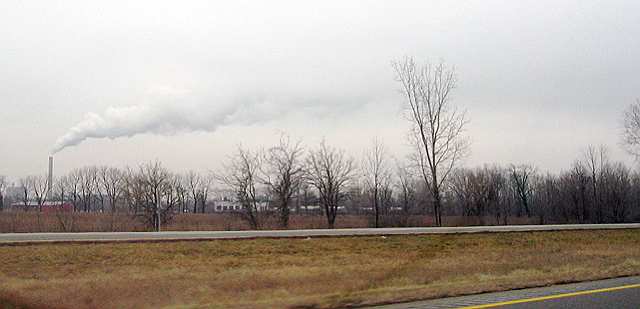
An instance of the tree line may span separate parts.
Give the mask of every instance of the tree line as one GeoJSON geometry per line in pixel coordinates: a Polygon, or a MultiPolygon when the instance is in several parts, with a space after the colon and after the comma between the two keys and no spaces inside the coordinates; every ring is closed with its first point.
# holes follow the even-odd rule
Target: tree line
{"type": "MultiPolygon", "coordinates": [[[[370,215],[372,227],[407,225],[407,220],[416,215],[433,216],[436,225],[433,190],[429,184],[425,184],[419,167],[413,166],[413,161],[394,159],[381,142],[375,140],[358,161],[344,151],[323,142],[315,148],[305,149],[300,142],[292,142],[283,136],[278,144],[270,148],[252,150],[240,147],[225,162],[219,170],[205,174],[194,172],[174,173],[157,161],[145,163],[135,168],[82,167],[54,180],[49,193],[46,176],[29,176],[20,179],[14,196],[3,196],[4,200],[34,210],[50,202],[70,203],[76,212],[128,213],[141,219],[152,229],[158,230],[178,213],[206,213],[212,193],[216,192],[217,199],[226,198],[241,207],[235,213],[254,229],[260,229],[267,218],[275,216],[283,229],[288,227],[291,212],[310,205],[319,206],[329,228],[333,228],[341,213],[370,215]]],[[[610,161],[606,148],[589,147],[569,168],[557,174],[543,173],[532,165],[523,164],[506,166],[488,165],[482,167],[453,169],[445,185],[440,188],[441,196],[439,215],[480,218],[482,224],[509,224],[512,218],[533,218],[538,224],[559,223],[617,223],[637,221],[640,217],[640,173],[619,162],[610,161]]]]}

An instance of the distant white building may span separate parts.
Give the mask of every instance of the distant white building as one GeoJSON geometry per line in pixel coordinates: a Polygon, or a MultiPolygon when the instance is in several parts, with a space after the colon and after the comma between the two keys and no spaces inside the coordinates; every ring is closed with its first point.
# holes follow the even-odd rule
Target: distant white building
{"type": "Polygon", "coordinates": [[[25,203],[24,201],[19,201],[14,202],[10,205],[9,210],[18,211],[40,211],[44,212],[57,211],[62,211],[69,212],[74,210],[73,204],[69,202],[64,202],[57,200],[45,201],[41,204],[34,200],[30,200],[25,203]]]}
{"type": "MultiPolygon", "coordinates": [[[[242,206],[239,202],[225,199],[220,200],[213,200],[213,212],[229,212],[240,211],[243,209],[242,206]]],[[[265,211],[270,209],[268,202],[258,202],[257,205],[258,211],[265,211]]]]}

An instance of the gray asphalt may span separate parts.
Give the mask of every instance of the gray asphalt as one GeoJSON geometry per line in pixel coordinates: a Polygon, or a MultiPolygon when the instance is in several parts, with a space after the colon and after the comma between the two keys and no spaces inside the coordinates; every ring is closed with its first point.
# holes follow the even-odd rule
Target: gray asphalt
{"type": "Polygon", "coordinates": [[[371,228],[361,229],[330,229],[296,230],[248,231],[198,231],[176,232],[134,232],[58,233],[10,233],[0,234],[0,244],[47,242],[102,242],[125,241],[154,241],[228,239],[310,237],[349,236],[411,235],[426,234],[448,234],[471,233],[543,231],[580,230],[640,229],[640,224],[630,224],[570,225],[531,225],[497,226],[455,227],[427,228],[385,228],[375,229],[371,228]]]}
{"type": "Polygon", "coordinates": [[[640,277],[636,276],[578,283],[509,291],[448,298],[383,306],[372,307],[378,309],[433,309],[460,308],[478,306],[490,306],[486,308],[524,309],[537,308],[574,308],[581,309],[604,308],[640,308],[640,287],[625,288],[620,290],[608,291],[578,295],[566,295],[567,293],[585,292],[620,287],[627,287],[640,284],[640,277]],[[534,301],[536,298],[563,295],[567,296],[565,297],[546,300],[534,301]],[[500,303],[521,300],[533,300],[524,303],[500,305],[500,303]]]}
{"type": "Polygon", "coordinates": [[[632,288],[628,289],[592,294],[568,297],[537,302],[533,302],[504,306],[501,308],[518,309],[536,309],[540,308],[555,309],[560,309],[573,308],[580,309],[603,308],[634,309],[640,308],[640,288],[632,288]]]}

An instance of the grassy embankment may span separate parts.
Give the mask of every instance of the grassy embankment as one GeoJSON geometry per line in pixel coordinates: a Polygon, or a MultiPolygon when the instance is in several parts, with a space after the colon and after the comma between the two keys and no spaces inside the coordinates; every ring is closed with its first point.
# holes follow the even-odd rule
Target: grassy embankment
{"type": "Polygon", "coordinates": [[[0,299],[31,307],[78,308],[159,308],[198,308],[202,307],[223,308],[283,308],[287,307],[316,308],[352,306],[439,297],[619,276],[640,274],[640,230],[620,230],[616,231],[583,231],[417,236],[324,238],[304,239],[272,239],[145,243],[81,244],[56,244],[17,246],[0,246],[0,299]]]}

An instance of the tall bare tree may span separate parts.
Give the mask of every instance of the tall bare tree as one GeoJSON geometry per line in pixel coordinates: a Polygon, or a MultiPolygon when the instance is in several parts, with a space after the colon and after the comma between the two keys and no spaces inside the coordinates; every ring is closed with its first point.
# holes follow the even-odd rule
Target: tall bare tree
{"type": "Polygon", "coordinates": [[[547,173],[546,175],[542,175],[536,178],[533,185],[534,187],[535,197],[533,200],[533,212],[539,219],[539,224],[546,224],[549,217],[552,217],[553,212],[557,212],[561,205],[560,194],[558,183],[559,178],[554,175],[547,173]]]}
{"type": "Polygon", "coordinates": [[[182,214],[183,213],[187,212],[189,207],[190,207],[190,195],[188,187],[187,174],[186,174],[179,176],[180,180],[180,182],[176,184],[177,186],[177,192],[179,200],[178,202],[179,204],[179,210],[182,214]]]}
{"type": "Polygon", "coordinates": [[[184,181],[189,194],[189,198],[193,204],[193,213],[199,213],[197,212],[206,213],[206,204],[213,180],[213,177],[210,175],[204,175],[194,171],[189,171],[184,177],[184,181]]]}
{"type": "Polygon", "coordinates": [[[85,167],[79,170],[80,182],[80,201],[82,204],[82,209],[84,212],[88,212],[92,210],[92,203],[94,196],[95,184],[96,186],[95,175],[91,167],[85,167]]]}
{"type": "Polygon", "coordinates": [[[19,186],[20,190],[16,193],[18,195],[14,198],[19,201],[23,204],[24,210],[28,210],[29,205],[31,198],[30,182],[30,178],[28,177],[24,177],[19,179],[19,186]]]}
{"type": "Polygon", "coordinates": [[[124,187],[125,175],[123,171],[117,168],[113,167],[101,167],[99,170],[99,183],[103,189],[100,191],[105,192],[112,214],[118,211],[118,203],[124,191],[124,187]]]}
{"type": "Polygon", "coordinates": [[[68,193],[67,189],[69,186],[68,181],[69,181],[68,177],[65,176],[54,178],[54,182],[52,188],[53,193],[49,195],[54,199],[58,199],[56,200],[59,201],[60,205],[64,204],[68,199],[68,193]]]}
{"type": "Polygon", "coordinates": [[[60,228],[64,232],[73,231],[75,226],[76,217],[73,212],[68,212],[68,210],[63,208],[66,202],[70,201],[71,195],[67,190],[72,186],[71,182],[72,180],[70,176],[66,175],[55,179],[53,188],[51,189],[55,192],[51,194],[52,198],[57,199],[60,208],[55,209],[54,213],[60,228]]]}
{"type": "Polygon", "coordinates": [[[4,203],[5,199],[7,184],[7,180],[6,176],[2,175],[0,175],[0,211],[3,211],[5,207],[4,203]]]}
{"type": "Polygon", "coordinates": [[[181,181],[180,176],[176,174],[170,173],[169,177],[163,188],[162,196],[163,194],[162,209],[163,214],[161,218],[163,218],[165,223],[172,218],[175,211],[180,205],[179,205],[181,197],[181,181]]]}
{"type": "Polygon", "coordinates": [[[174,189],[174,182],[176,177],[165,168],[157,161],[144,164],[140,166],[136,179],[141,185],[144,198],[142,204],[144,210],[143,215],[147,222],[152,226],[155,231],[161,231],[161,224],[165,224],[171,219],[173,212],[173,208],[176,203],[177,196],[174,189]]]}
{"type": "Polygon", "coordinates": [[[604,218],[603,195],[601,191],[602,184],[601,182],[604,176],[605,171],[609,168],[608,153],[606,147],[602,146],[598,148],[589,145],[584,154],[585,160],[585,165],[589,173],[591,180],[592,205],[595,206],[596,223],[603,223],[604,218]]]}
{"type": "Polygon", "coordinates": [[[604,205],[607,205],[607,214],[606,218],[608,222],[620,223],[625,222],[632,204],[633,195],[633,176],[630,169],[620,162],[611,164],[604,172],[602,183],[602,201],[604,205]]]}
{"type": "Polygon", "coordinates": [[[291,142],[289,136],[281,136],[279,144],[268,149],[264,155],[264,161],[262,173],[262,179],[268,189],[273,195],[275,199],[279,222],[282,228],[287,228],[289,225],[290,208],[293,196],[297,191],[304,179],[304,165],[303,158],[304,150],[300,142],[291,142]]]}
{"type": "Polygon", "coordinates": [[[465,112],[458,109],[451,103],[451,94],[456,86],[456,76],[453,68],[448,67],[443,63],[418,65],[412,58],[408,57],[400,61],[393,63],[397,79],[402,84],[402,92],[406,100],[406,115],[412,126],[411,135],[415,148],[414,158],[421,172],[423,178],[433,197],[433,208],[436,225],[442,226],[442,189],[450,173],[469,148],[469,140],[463,135],[467,121],[465,112]]]}
{"type": "Polygon", "coordinates": [[[206,208],[209,195],[210,191],[212,190],[212,186],[214,181],[214,176],[210,173],[208,173],[201,176],[201,185],[200,194],[201,213],[206,213],[206,208]]]}
{"type": "Polygon", "coordinates": [[[48,178],[39,174],[38,176],[27,176],[27,182],[30,186],[29,190],[31,191],[32,195],[31,195],[34,199],[38,206],[38,210],[42,212],[42,207],[46,202],[49,195],[49,191],[48,178]]]}
{"type": "Polygon", "coordinates": [[[125,203],[128,207],[130,212],[136,215],[140,214],[142,210],[146,208],[144,205],[145,203],[145,187],[139,175],[137,170],[129,167],[125,171],[123,199],[125,203]]]}
{"type": "Polygon", "coordinates": [[[568,212],[575,217],[575,222],[582,223],[589,221],[589,215],[588,202],[589,198],[588,190],[590,177],[589,177],[587,169],[581,161],[577,160],[572,165],[571,169],[560,176],[560,185],[562,193],[565,197],[565,198],[572,207],[568,212]]]}
{"type": "Polygon", "coordinates": [[[203,181],[202,176],[198,173],[194,171],[189,171],[186,175],[186,183],[190,193],[190,197],[193,203],[193,213],[198,213],[198,206],[199,202],[201,185],[203,181]]]}
{"type": "Polygon", "coordinates": [[[531,201],[533,193],[534,185],[533,187],[534,178],[536,174],[536,168],[530,165],[512,165],[510,168],[510,178],[513,190],[522,208],[526,212],[527,217],[531,217],[531,201]]]}
{"type": "Polygon", "coordinates": [[[216,179],[236,195],[237,202],[241,204],[242,210],[239,214],[253,229],[258,229],[262,226],[261,218],[259,213],[258,198],[259,173],[261,164],[261,155],[258,153],[254,153],[239,146],[235,154],[229,158],[228,162],[224,164],[220,172],[214,174],[216,179]]]}
{"type": "Polygon", "coordinates": [[[329,228],[334,228],[336,219],[340,204],[345,199],[347,186],[352,180],[356,167],[353,159],[347,156],[344,151],[328,146],[324,140],[318,149],[311,150],[307,158],[307,172],[308,182],[316,188],[319,194],[320,203],[323,206],[329,228]]]}
{"type": "Polygon", "coordinates": [[[97,201],[99,205],[99,211],[104,213],[105,209],[106,192],[104,191],[104,187],[103,180],[101,176],[101,169],[107,169],[107,167],[92,166],[88,168],[89,175],[93,182],[94,197],[97,201]]]}
{"type": "Polygon", "coordinates": [[[74,212],[79,210],[78,205],[80,198],[80,193],[79,193],[81,185],[82,179],[82,175],[80,169],[75,169],[63,177],[61,184],[65,185],[65,190],[68,196],[68,200],[73,203],[73,208],[74,212]]]}
{"type": "Polygon", "coordinates": [[[374,212],[374,225],[376,228],[380,227],[380,220],[383,197],[385,190],[389,190],[391,179],[391,172],[388,163],[388,156],[384,146],[379,140],[375,139],[370,149],[366,152],[362,167],[365,187],[368,192],[371,199],[371,205],[374,212]]]}

